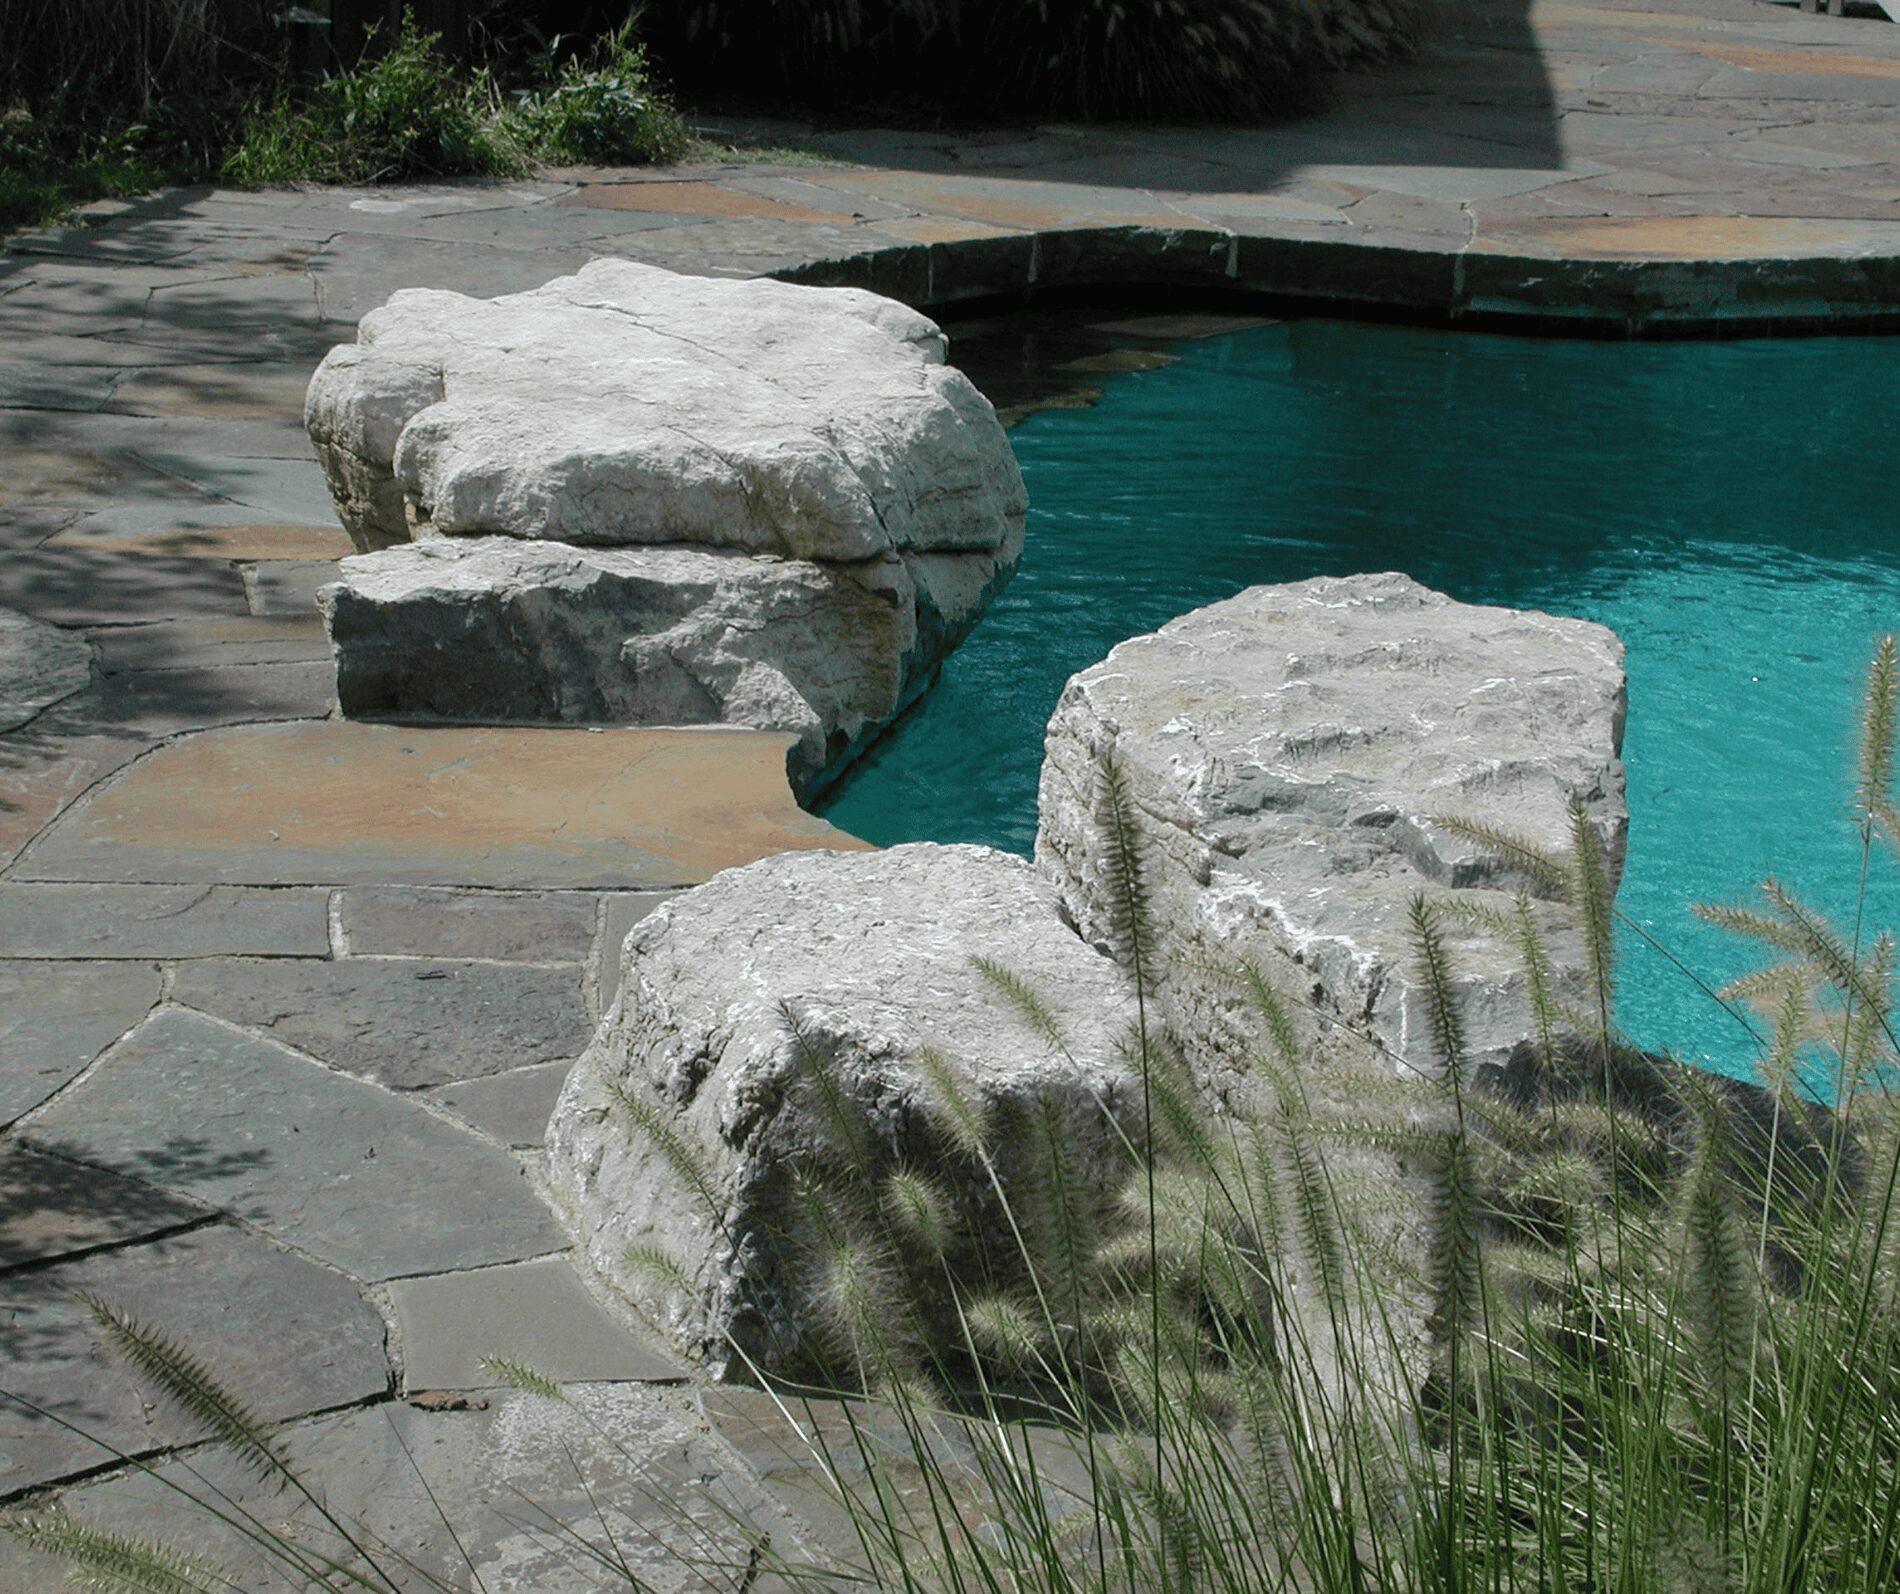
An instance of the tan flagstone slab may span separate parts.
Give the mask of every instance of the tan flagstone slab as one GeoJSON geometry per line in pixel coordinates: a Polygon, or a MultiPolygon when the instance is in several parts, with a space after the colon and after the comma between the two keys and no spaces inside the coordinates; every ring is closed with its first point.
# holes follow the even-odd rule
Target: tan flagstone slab
{"type": "Polygon", "coordinates": [[[1162,206],[1140,188],[1087,187],[1051,181],[887,170],[814,175],[814,183],[845,193],[865,193],[926,212],[981,221],[1003,229],[1059,228],[1092,225],[1125,225],[1179,228],[1195,224],[1180,211],[1162,206]]]}
{"type": "Polygon", "coordinates": [[[925,244],[949,243],[1021,235],[1021,229],[1002,227],[971,220],[942,217],[917,217],[883,221],[876,224],[878,232],[894,236],[909,242],[925,244]]]}
{"type": "Polygon", "coordinates": [[[1705,31],[1709,26],[1708,21],[1688,14],[1617,9],[1568,4],[1558,0],[1538,0],[1530,7],[1529,19],[1534,26],[1558,28],[1602,28],[1616,32],[1705,31]]]}
{"type": "Polygon", "coordinates": [[[8,863],[43,827],[106,775],[131,760],[147,744],[135,737],[105,735],[53,741],[27,735],[0,741],[0,867],[8,863]]]}
{"type": "Polygon", "coordinates": [[[9,499],[88,497],[108,491],[121,480],[123,473],[117,462],[85,449],[8,447],[5,459],[5,485],[9,499]]]}
{"type": "Polygon", "coordinates": [[[591,184],[553,201],[556,205],[669,214],[802,221],[849,222],[852,218],[847,214],[829,212],[745,192],[714,183],[647,181],[591,184]]]}
{"type": "Polygon", "coordinates": [[[272,560],[276,559],[317,560],[342,558],[355,550],[341,527],[260,522],[225,526],[186,526],[164,531],[105,532],[89,529],[84,523],[71,527],[49,540],[52,546],[109,546],[125,552],[192,556],[235,561],[272,560]]]}
{"type": "Polygon", "coordinates": [[[1513,222],[1507,229],[1484,229],[1469,247],[1484,254],[1530,252],[1545,256],[1611,259],[1734,259],[1854,256],[1900,251],[1900,223],[1835,218],[1689,215],[1677,216],[1554,218],[1513,222]]]}
{"type": "Polygon", "coordinates": [[[1900,80],[1900,58],[1863,55],[1830,48],[1790,48],[1685,39],[1678,46],[1752,71],[1793,75],[1816,75],[1900,80]]]}
{"type": "Polygon", "coordinates": [[[725,868],[789,849],[863,849],[866,845],[796,807],[784,769],[791,738],[779,733],[726,730],[410,727],[331,720],[221,728],[158,748],[48,830],[15,869],[15,878],[270,884],[445,884],[504,887],[644,888],[697,883],[725,868]]]}

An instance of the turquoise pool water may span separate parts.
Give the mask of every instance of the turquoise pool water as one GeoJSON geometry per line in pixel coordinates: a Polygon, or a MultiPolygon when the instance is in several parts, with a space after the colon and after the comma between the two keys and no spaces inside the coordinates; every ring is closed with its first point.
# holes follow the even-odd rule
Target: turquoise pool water
{"type": "MultiPolygon", "coordinates": [[[[1630,717],[1625,746],[1633,830],[1620,907],[1713,985],[1760,960],[1687,912],[1693,900],[1740,900],[1769,871],[1837,914],[1851,915],[1860,868],[1857,834],[1845,813],[1863,668],[1879,633],[1900,624],[1900,339],[1871,338],[1616,346],[1304,320],[1171,347],[1180,363],[1105,380],[1096,408],[1037,412],[1011,433],[1034,501],[1021,571],[924,703],[828,801],[825,816],[870,841],[965,840],[1030,851],[1043,727],[1065,680],[1123,639],[1253,583],[1394,568],[1462,599],[1585,616],[1616,628],[1628,646],[1630,717]]],[[[1750,1039],[1665,961],[1630,936],[1619,1018],[1637,1042],[1746,1073],[1750,1039]]],[[[1900,869],[1876,853],[1868,900],[1872,924],[1900,926],[1900,869]]]]}

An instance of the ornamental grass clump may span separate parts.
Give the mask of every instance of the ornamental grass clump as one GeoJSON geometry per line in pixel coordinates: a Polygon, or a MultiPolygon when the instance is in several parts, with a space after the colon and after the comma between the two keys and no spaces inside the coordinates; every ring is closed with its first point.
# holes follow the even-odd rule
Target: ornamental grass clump
{"type": "MultiPolygon", "coordinates": [[[[789,1172],[786,1225],[825,1323],[812,1387],[771,1386],[856,1544],[819,1563],[739,1532],[701,1570],[709,1586],[747,1587],[767,1572],[798,1586],[1007,1591],[1762,1591],[1886,1591],[1900,1585],[1900,1120],[1887,1086],[1896,1060],[1890,938],[1837,927],[1772,880],[1759,906],[1708,911],[1774,955],[1719,999],[1753,1006],[1765,1025],[1759,1084],[1728,1081],[1629,1047],[1612,1027],[1614,909],[1599,841],[1579,808],[1564,857],[1497,830],[1457,827],[1509,859],[1531,885],[1485,926],[1516,940],[1524,963],[1528,1037],[1503,1066],[1477,1068],[1467,1059],[1452,948],[1456,898],[1418,898],[1410,930],[1428,1021],[1415,1056],[1366,1055],[1346,1090],[1296,1040],[1306,1016],[1259,965],[1217,970],[1254,1022],[1242,1083],[1215,1099],[1163,1011],[1143,862],[1125,779],[1111,763],[1099,778],[1101,873],[1114,887],[1117,944],[1140,1014],[1122,1043],[1140,1093],[1110,1118],[1125,1154],[1123,1183],[1106,1198],[1083,1193],[1054,1104],[999,1112],[944,1053],[919,1058],[944,1156],[927,1166],[883,1165],[821,1051],[783,1017],[833,1133],[825,1150],[789,1172]],[[1531,892],[1565,904],[1588,955],[1589,989],[1579,1004],[1556,992],[1531,892]]],[[[1870,671],[1856,800],[1862,861],[1870,872],[1900,839],[1891,792],[1899,666],[1889,639],[1870,671]]],[[[274,1477],[280,1454],[195,1363],[138,1350],[159,1385],[274,1477]]],[[[86,1565],[151,1566],[147,1587],[195,1587],[162,1551],[43,1517],[15,1530],[86,1565]]],[[[1003,966],[981,965],[1030,1045],[1071,1045],[1045,996],[1003,966]]],[[[695,1157],[653,1114],[625,1113],[625,1132],[657,1138],[690,1180],[695,1157]]],[[[650,1252],[628,1260],[675,1290],[694,1289],[694,1260],[650,1252]]],[[[574,1535],[610,1587],[614,1557],[574,1535]]],[[[559,1391],[518,1368],[510,1380],[549,1399],[559,1391]]]]}

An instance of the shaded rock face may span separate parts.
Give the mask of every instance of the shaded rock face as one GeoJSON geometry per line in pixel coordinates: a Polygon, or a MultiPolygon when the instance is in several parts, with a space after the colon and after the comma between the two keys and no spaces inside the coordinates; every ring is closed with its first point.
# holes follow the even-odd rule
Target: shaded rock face
{"type": "Polygon", "coordinates": [[[994,411],[961,373],[944,364],[945,340],[932,321],[864,291],[692,278],[622,260],[601,260],[532,291],[485,301],[439,290],[404,290],[362,321],[358,342],[330,353],[309,385],[305,420],[342,521],[364,556],[344,564],[341,586],[325,596],[346,714],[429,714],[471,719],[636,717],[643,723],[727,722],[798,731],[805,780],[834,764],[909,702],[1016,567],[1026,506],[1021,477],[994,411]],[[732,688],[729,678],[757,663],[796,683],[805,667],[770,650],[828,632],[835,690],[732,688]],[[775,619],[798,589],[814,604],[838,606],[804,630],[775,619]],[[778,569],[729,563],[713,577],[712,554],[779,561],[778,569]],[[428,559],[386,553],[415,539],[432,545],[428,559]],[[392,668],[395,656],[420,644],[428,664],[392,668]],[[522,542],[513,559],[485,543],[501,536],[522,542]],[[613,679],[645,663],[646,686],[613,679]],[[554,551],[560,545],[601,551],[592,560],[554,551]]]}
{"type": "MultiPolygon", "coordinates": [[[[1558,852],[1568,850],[1571,801],[1580,802],[1617,872],[1627,823],[1619,753],[1626,700],[1620,641],[1602,626],[1529,612],[1462,605],[1401,575],[1383,574],[1255,588],[1126,643],[1069,682],[1050,723],[1039,797],[1038,866],[1086,936],[1106,944],[1114,920],[1102,871],[1103,759],[1112,757],[1125,773],[1130,812],[1148,860],[1153,916],[1173,1019],[1216,1083],[1237,1040],[1234,990],[1207,970],[1252,958],[1286,995],[1318,1016],[1307,1041],[1335,1056],[1368,1039],[1393,1062],[1433,1063],[1409,920],[1415,895],[1508,911],[1517,890],[1539,888],[1434,821],[1438,815],[1485,822],[1558,852]]],[[[1500,1063],[1531,1031],[1519,956],[1501,937],[1444,919],[1473,1062],[1500,1063]]],[[[1551,943],[1559,997],[1584,995],[1583,948],[1566,910],[1538,901],[1534,913],[1551,943]]]]}
{"type": "Polygon", "coordinates": [[[549,1181],[592,1265],[719,1374],[743,1375],[747,1358],[768,1372],[801,1373],[830,1333],[793,1172],[836,1173],[841,1145],[808,1058],[818,1054],[879,1167],[915,1166],[940,1178],[972,1221],[999,1224],[986,1183],[944,1140],[922,1054],[935,1047],[993,1117],[1053,1108],[1092,1196],[1107,1199],[1127,1165],[1114,1120],[1137,1097],[1118,1056],[1134,1008],[1121,971],[1075,936],[1028,862],[982,847],[918,844],[871,854],[784,855],[729,872],[653,912],[628,937],[619,997],[569,1079],[548,1130],[549,1181]],[[1067,1031],[1067,1052],[1034,1035],[972,963],[979,954],[1002,964],[1045,996],[1067,1031]],[[690,1291],[662,1288],[626,1261],[629,1247],[660,1246],[690,1269],[690,1291]],[[704,1170],[702,1192],[619,1098],[625,1096],[661,1118],[704,1170]],[[790,1011],[810,1048],[803,1056],[786,1022],[790,1011]]]}
{"type": "Polygon", "coordinates": [[[1013,532],[1009,566],[957,556],[889,555],[851,565],[681,547],[593,548],[499,537],[438,538],[343,561],[344,581],[324,589],[319,601],[336,653],[339,703],[355,717],[418,715],[458,720],[689,725],[723,723],[789,732],[797,739],[787,759],[795,791],[814,791],[924,689],[936,664],[968,632],[1012,568],[1021,532],[1013,532]]]}

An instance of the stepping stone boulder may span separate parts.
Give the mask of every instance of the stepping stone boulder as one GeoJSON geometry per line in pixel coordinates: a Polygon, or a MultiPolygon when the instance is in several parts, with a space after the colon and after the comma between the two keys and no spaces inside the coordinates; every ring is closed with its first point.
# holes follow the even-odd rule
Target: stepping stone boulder
{"type": "Polygon", "coordinates": [[[743,724],[798,733],[793,774],[809,787],[910,702],[1015,569],[1027,503],[1018,469],[991,405],[945,360],[946,341],[932,321],[894,302],[856,290],[692,278],[623,260],[595,260],[575,275],[489,301],[436,290],[404,290],[362,321],[358,343],[333,350],[311,381],[305,417],[342,521],[361,550],[324,595],[345,714],[743,724]]]}
{"type": "MultiPolygon", "coordinates": [[[[1054,1111],[1087,1201],[1107,1198],[1126,1169],[1116,1116],[1140,1100],[1118,1047],[1135,1018],[1121,969],[1077,938],[1028,862],[984,847],[917,844],[869,854],[785,854],[728,872],[654,910],[627,937],[618,998],[568,1081],[548,1131],[548,1181],[591,1265],[717,1375],[810,1372],[815,1348],[835,1343],[802,1179],[815,1181],[847,1211],[855,1209],[886,1170],[905,1165],[934,1177],[970,1230],[1009,1245],[986,1178],[945,1132],[942,1087],[928,1060],[933,1048],[999,1136],[996,1160],[1006,1187],[1013,1174],[1005,1127],[1054,1111]],[[1025,1022],[974,961],[982,956],[1007,969],[1044,997],[1065,1035],[1060,1045],[1025,1022]],[[684,1288],[637,1264],[641,1249],[665,1252],[686,1272],[684,1288]],[[854,1160],[871,1166],[867,1179],[849,1172],[854,1160]]],[[[954,1340],[953,1315],[936,1326],[954,1340]]]]}
{"type": "MultiPolygon", "coordinates": [[[[1124,643],[1068,683],[1050,723],[1039,795],[1038,867],[1086,937],[1109,944],[1116,919],[1104,871],[1105,767],[1111,758],[1123,773],[1126,819],[1146,863],[1157,956],[1175,1021],[1215,1083],[1238,1040],[1236,984],[1209,973],[1251,959],[1313,1023],[1307,1039],[1318,1055],[1371,1042],[1395,1069],[1436,1068],[1409,916],[1416,895],[1457,908],[1509,913],[1521,888],[1551,948],[1556,996],[1584,1001],[1587,967],[1574,917],[1539,884],[1439,822],[1442,817],[1484,822],[1556,853],[1569,849],[1572,802],[1582,803],[1616,884],[1627,825],[1620,747],[1626,706],[1622,643],[1604,626],[1531,612],[1462,604],[1395,573],[1256,587],[1124,643]]],[[[1520,957],[1509,940],[1448,914],[1441,916],[1474,1063],[1501,1063],[1532,1033],[1520,957]]]]}

